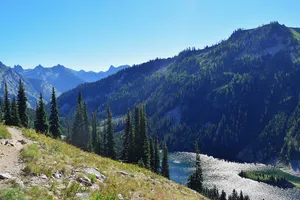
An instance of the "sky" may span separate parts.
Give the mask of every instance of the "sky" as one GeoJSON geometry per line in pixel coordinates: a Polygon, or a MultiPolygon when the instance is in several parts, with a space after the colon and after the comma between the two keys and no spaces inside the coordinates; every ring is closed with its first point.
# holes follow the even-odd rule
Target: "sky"
{"type": "Polygon", "coordinates": [[[33,68],[40,64],[49,67],[60,64],[73,69],[80,69],[97,71],[106,70],[112,65],[117,66],[127,64],[131,65],[145,62],[151,59],[171,57],[188,47],[204,48],[207,44],[209,46],[229,37],[232,32],[239,28],[253,28],[274,21],[293,27],[300,27],[300,1],[296,0],[271,0],[253,0],[249,1],[235,0],[97,0],[0,0],[0,61],[8,66],[20,65],[26,68],[33,68]]]}

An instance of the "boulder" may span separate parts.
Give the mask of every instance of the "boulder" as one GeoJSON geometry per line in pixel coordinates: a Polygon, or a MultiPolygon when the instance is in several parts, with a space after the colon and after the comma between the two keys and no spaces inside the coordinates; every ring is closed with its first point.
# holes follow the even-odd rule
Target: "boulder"
{"type": "Polygon", "coordinates": [[[0,179],[3,179],[1,180],[6,179],[11,179],[12,177],[10,174],[6,173],[0,173],[0,179]]]}

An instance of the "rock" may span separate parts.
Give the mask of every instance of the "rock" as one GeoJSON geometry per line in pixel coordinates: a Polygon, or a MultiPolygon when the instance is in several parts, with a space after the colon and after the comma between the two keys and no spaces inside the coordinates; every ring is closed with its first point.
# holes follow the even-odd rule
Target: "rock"
{"type": "Polygon", "coordinates": [[[11,179],[12,177],[10,174],[6,173],[0,173],[0,179],[11,179]]]}
{"type": "Polygon", "coordinates": [[[76,193],[76,197],[84,199],[88,198],[89,194],[88,196],[88,193],[76,193]]]}
{"type": "Polygon", "coordinates": [[[100,188],[97,184],[93,184],[90,188],[92,191],[96,191],[100,189],[100,188]]]}
{"type": "Polygon", "coordinates": [[[57,170],[54,174],[53,172],[53,177],[57,179],[59,179],[64,175],[58,171],[57,170]]]}
{"type": "Polygon", "coordinates": [[[123,196],[120,194],[118,194],[118,199],[120,200],[124,200],[123,196]]]}
{"type": "Polygon", "coordinates": [[[48,179],[48,177],[44,174],[43,174],[39,177],[43,179],[48,179]]]}
{"type": "Polygon", "coordinates": [[[77,179],[78,181],[79,182],[85,185],[86,186],[92,186],[92,182],[91,181],[88,177],[84,176],[85,177],[81,177],[77,179]]]}
{"type": "Polygon", "coordinates": [[[25,187],[23,181],[22,181],[18,179],[14,181],[16,182],[15,183],[19,188],[24,189],[25,187]]]}
{"type": "Polygon", "coordinates": [[[103,182],[104,178],[105,179],[107,178],[96,169],[94,168],[86,168],[82,171],[84,171],[84,173],[88,174],[92,174],[96,176],[97,179],[101,182],[103,182]]]}
{"type": "Polygon", "coordinates": [[[14,146],[16,145],[12,142],[14,141],[6,140],[4,144],[4,145],[9,146],[15,147],[14,146]]]}
{"type": "Polygon", "coordinates": [[[129,174],[127,172],[123,171],[119,171],[120,174],[127,176],[129,174]]]}
{"type": "Polygon", "coordinates": [[[23,145],[28,143],[24,140],[22,139],[17,141],[23,145]]]}

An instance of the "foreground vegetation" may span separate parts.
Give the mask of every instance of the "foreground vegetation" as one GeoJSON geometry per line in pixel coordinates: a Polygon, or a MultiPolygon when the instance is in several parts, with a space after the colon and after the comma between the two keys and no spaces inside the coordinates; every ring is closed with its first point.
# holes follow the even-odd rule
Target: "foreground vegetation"
{"type": "Polygon", "coordinates": [[[0,124],[0,139],[9,139],[11,137],[8,131],[5,126],[1,123],[0,124]]]}
{"type": "Polygon", "coordinates": [[[242,171],[238,174],[242,177],[251,179],[257,181],[262,182],[275,186],[283,188],[285,188],[300,187],[300,177],[294,176],[279,169],[274,169],[276,168],[273,169],[257,171],[242,171]]]}
{"type": "Polygon", "coordinates": [[[118,199],[117,195],[121,195],[125,199],[205,199],[205,198],[182,185],[177,184],[169,180],[136,165],[122,163],[106,158],[100,157],[93,153],[88,153],[64,142],[53,139],[42,134],[38,134],[33,130],[23,129],[25,136],[37,142],[28,146],[22,151],[21,156],[25,163],[24,178],[25,189],[21,190],[17,187],[10,186],[10,189],[0,189],[0,199],[4,196],[12,196],[6,199],[18,199],[16,196],[24,197],[24,195],[31,199],[51,199],[56,196],[59,199],[74,199],[78,198],[78,194],[87,194],[89,199],[118,199]],[[102,182],[96,180],[92,174],[87,175],[90,180],[99,186],[99,189],[95,190],[81,184],[77,180],[85,176],[81,172],[86,168],[95,168],[105,177],[102,182]],[[32,183],[32,180],[37,177],[44,177],[37,179],[39,182],[32,183]],[[56,172],[61,174],[61,178],[55,178],[56,172]]]}

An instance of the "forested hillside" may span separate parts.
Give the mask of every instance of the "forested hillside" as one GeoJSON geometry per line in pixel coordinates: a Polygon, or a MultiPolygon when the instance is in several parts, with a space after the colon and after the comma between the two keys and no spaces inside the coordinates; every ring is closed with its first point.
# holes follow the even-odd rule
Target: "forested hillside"
{"type": "Polygon", "coordinates": [[[73,116],[78,92],[81,91],[89,112],[97,111],[97,118],[105,118],[105,108],[108,102],[115,117],[124,115],[128,107],[132,109],[136,104],[145,103],[148,116],[149,135],[158,136],[160,140],[166,138],[169,150],[186,151],[192,151],[194,142],[198,141],[201,152],[224,158],[248,160],[271,161],[279,157],[284,161],[300,159],[300,135],[299,131],[300,121],[300,38],[299,29],[290,28],[273,21],[273,23],[249,30],[238,29],[226,40],[216,45],[201,50],[189,49],[183,51],[173,58],[153,60],[121,71],[116,74],[96,82],[83,84],[74,89],[62,94],[58,99],[59,108],[62,114],[69,117],[73,116]]]}

